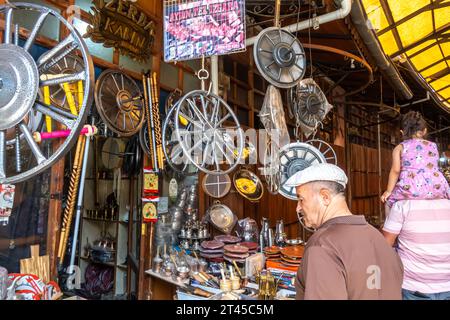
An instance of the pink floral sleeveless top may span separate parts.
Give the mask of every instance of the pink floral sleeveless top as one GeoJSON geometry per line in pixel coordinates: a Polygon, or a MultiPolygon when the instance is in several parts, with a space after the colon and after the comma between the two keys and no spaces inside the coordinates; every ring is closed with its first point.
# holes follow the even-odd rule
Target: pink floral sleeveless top
{"type": "Polygon", "coordinates": [[[401,155],[401,170],[398,181],[392,193],[387,202],[390,207],[397,201],[402,200],[415,200],[435,199],[450,198],[450,188],[446,179],[440,171],[438,166],[439,154],[436,144],[426,140],[411,139],[402,142],[403,148],[401,155]]]}

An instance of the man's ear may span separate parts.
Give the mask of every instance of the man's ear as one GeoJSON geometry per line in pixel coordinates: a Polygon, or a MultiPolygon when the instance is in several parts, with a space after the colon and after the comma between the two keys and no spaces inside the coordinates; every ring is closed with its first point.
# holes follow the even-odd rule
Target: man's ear
{"type": "Polygon", "coordinates": [[[320,195],[324,201],[325,206],[326,205],[329,205],[331,201],[332,197],[330,190],[326,189],[327,188],[322,188],[319,192],[320,195]]]}

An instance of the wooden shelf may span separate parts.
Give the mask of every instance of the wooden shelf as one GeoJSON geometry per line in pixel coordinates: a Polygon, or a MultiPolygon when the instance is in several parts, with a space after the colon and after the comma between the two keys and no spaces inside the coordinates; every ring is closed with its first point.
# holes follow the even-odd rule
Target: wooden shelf
{"type": "Polygon", "coordinates": [[[83,219],[90,221],[101,222],[116,223],[120,223],[124,221],[112,220],[98,219],[86,217],[83,217],[83,219]]]}
{"type": "Polygon", "coordinates": [[[87,257],[81,256],[83,257],[79,257],[83,260],[86,261],[96,264],[98,264],[112,267],[116,267],[115,263],[111,262],[100,262],[94,261],[91,259],[87,257]]]}
{"type": "MultiPolygon", "coordinates": [[[[185,285],[185,283],[176,281],[171,278],[172,277],[167,277],[160,274],[154,272],[150,269],[145,271],[146,274],[160,279],[167,282],[177,286],[181,286],[184,287],[185,285]]],[[[188,280],[187,278],[186,283],[188,283],[189,279],[188,280]]]]}

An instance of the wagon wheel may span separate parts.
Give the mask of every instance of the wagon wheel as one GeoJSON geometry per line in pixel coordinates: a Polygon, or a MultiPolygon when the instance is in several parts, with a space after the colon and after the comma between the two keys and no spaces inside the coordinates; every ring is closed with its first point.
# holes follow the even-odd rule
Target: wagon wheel
{"type": "Polygon", "coordinates": [[[94,74],[93,64],[86,45],[81,36],[68,21],[63,18],[59,13],[49,8],[34,4],[16,2],[12,5],[0,5],[0,15],[5,22],[5,27],[3,33],[3,42],[0,47],[0,183],[17,183],[30,178],[44,171],[66,154],[72,147],[77,139],[85,121],[92,102],[94,74]],[[69,129],[70,133],[57,148],[46,148],[47,144],[39,145],[34,141],[27,118],[30,112],[40,116],[45,115],[69,129]],[[47,86],[56,86],[66,83],[70,84],[76,82],[83,86],[83,100],[76,113],[72,114],[57,106],[47,105],[39,95],[40,89],[47,86]],[[64,25],[68,32],[68,36],[59,43],[36,59],[31,56],[30,50],[41,28],[50,16],[64,25]],[[38,15],[23,46],[19,46],[18,33],[12,31],[13,27],[12,23],[16,13],[36,12],[38,15]],[[80,72],[52,74],[49,70],[72,52],[76,52],[81,57],[84,67],[80,72]],[[10,144],[7,149],[7,131],[13,130],[23,135],[23,139],[18,139],[19,143],[10,144]]]}
{"type": "MultiPolygon", "coordinates": [[[[79,57],[73,54],[69,54],[49,69],[50,74],[68,73],[71,74],[81,72],[84,68],[83,60],[79,57]]],[[[56,106],[69,110],[70,109],[67,97],[64,90],[64,86],[62,84],[55,86],[50,86],[49,88],[51,103],[56,106]]],[[[73,95],[74,103],[75,101],[76,106],[79,106],[82,99],[79,94],[79,89],[76,83],[72,83],[67,87],[73,95]]]]}
{"type": "Polygon", "coordinates": [[[310,144],[320,151],[327,162],[330,163],[337,165],[337,156],[333,148],[329,144],[322,140],[317,139],[314,139],[304,142],[310,144]]]}
{"type": "Polygon", "coordinates": [[[280,152],[281,181],[279,193],[285,197],[292,200],[297,200],[297,197],[295,187],[286,187],[284,184],[291,176],[300,171],[301,171],[314,164],[321,163],[325,163],[326,161],[324,157],[320,151],[311,145],[306,143],[296,142],[287,145],[282,148],[280,152]]]}
{"type": "Polygon", "coordinates": [[[132,136],[140,130],[144,121],[144,113],[142,99],[142,94],[138,86],[134,80],[123,72],[115,70],[107,70],[102,73],[97,81],[95,89],[95,96],[96,106],[101,118],[110,129],[121,136],[132,136]]]}
{"type": "MultiPolygon", "coordinates": [[[[175,127],[174,123],[175,109],[178,105],[176,104],[170,108],[167,114],[163,125],[162,132],[162,138],[163,150],[166,161],[170,168],[171,168],[177,173],[184,175],[192,175],[197,174],[198,170],[197,168],[192,166],[183,153],[178,139],[177,139],[174,131],[175,127]]],[[[189,130],[192,126],[191,123],[186,122],[185,117],[181,118],[182,126],[185,130],[189,130]]],[[[188,110],[184,110],[181,114],[187,114],[191,116],[188,110]]],[[[147,141],[148,150],[150,150],[148,142],[148,138],[147,141]]],[[[146,133],[144,137],[149,137],[146,133]]]]}
{"type": "Polygon", "coordinates": [[[189,93],[180,99],[175,110],[175,131],[176,137],[181,147],[178,153],[183,152],[187,159],[200,170],[206,173],[214,175],[219,175],[229,173],[234,170],[239,163],[242,156],[243,148],[244,144],[243,131],[235,114],[222,98],[216,95],[200,90],[196,90],[189,93]],[[184,128],[180,116],[184,117],[190,124],[190,128],[184,128]],[[191,117],[183,113],[186,107],[189,110],[191,117]],[[224,123],[229,120],[230,126],[224,123]]]}

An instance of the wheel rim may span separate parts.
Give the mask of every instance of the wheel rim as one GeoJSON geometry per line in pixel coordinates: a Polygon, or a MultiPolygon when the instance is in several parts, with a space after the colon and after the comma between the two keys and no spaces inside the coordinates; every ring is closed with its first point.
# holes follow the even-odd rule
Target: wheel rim
{"type": "MultiPolygon", "coordinates": [[[[42,172],[55,163],[72,148],[85,122],[93,97],[94,68],[87,47],[78,31],[57,12],[49,8],[34,4],[17,2],[12,6],[0,5],[0,11],[3,15],[5,21],[4,40],[0,45],[1,73],[8,73],[8,67],[14,66],[17,70],[21,69],[28,73],[25,79],[22,73],[19,78],[8,77],[8,81],[15,81],[14,85],[3,86],[1,90],[5,92],[13,87],[20,88],[22,84],[27,84],[27,90],[22,98],[14,100],[13,104],[18,111],[16,115],[1,120],[0,139],[0,183],[17,183],[28,179],[42,172]],[[46,115],[71,130],[69,134],[54,152],[51,148],[47,148],[45,156],[41,146],[34,141],[30,127],[34,127],[24,120],[30,112],[46,115]],[[43,102],[38,89],[47,86],[54,86],[64,83],[72,83],[81,81],[84,89],[83,96],[83,103],[79,106],[78,115],[73,115],[57,106],[47,106],[43,102]],[[54,47],[35,60],[28,53],[45,21],[49,16],[53,16],[67,28],[69,35],[54,47]],[[19,11],[32,11],[40,13],[23,47],[19,47],[12,35],[12,23],[14,14],[19,11]],[[82,58],[84,66],[82,71],[71,74],[65,73],[57,75],[52,75],[48,70],[73,51],[77,51],[82,58]],[[9,149],[6,148],[7,142],[6,131],[15,127],[19,134],[15,136],[19,138],[20,143],[9,143],[9,149]],[[13,58],[3,56],[8,52],[14,52],[17,57],[13,58]],[[26,170],[19,170],[21,166],[29,168],[26,170]],[[24,70],[21,62],[28,65],[24,70]],[[10,157],[16,161],[9,161],[10,157]]],[[[3,100],[0,106],[7,114],[9,107],[3,100]]]]}
{"type": "Polygon", "coordinates": [[[218,96],[201,90],[197,90],[189,93],[182,98],[178,103],[175,109],[175,133],[186,158],[200,170],[206,173],[214,175],[219,175],[228,173],[234,170],[242,158],[244,142],[243,132],[236,116],[226,102],[218,96]],[[182,129],[180,115],[188,120],[192,127],[189,129],[182,129]],[[190,117],[182,112],[186,107],[192,116],[190,117]],[[229,119],[232,123],[229,127],[225,123],[229,119]],[[207,168],[212,166],[212,170],[207,168]]]}

